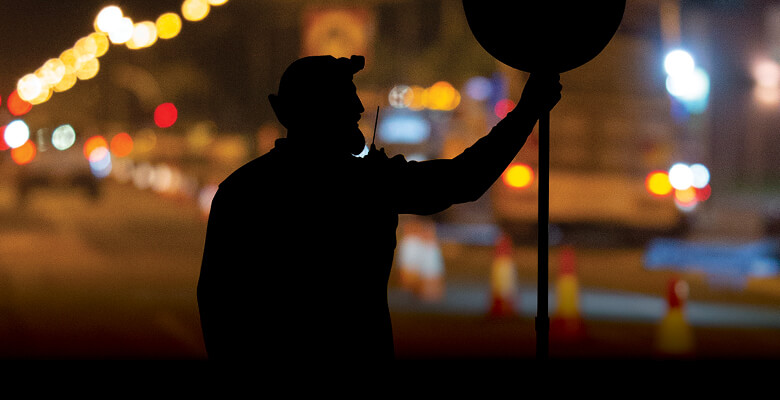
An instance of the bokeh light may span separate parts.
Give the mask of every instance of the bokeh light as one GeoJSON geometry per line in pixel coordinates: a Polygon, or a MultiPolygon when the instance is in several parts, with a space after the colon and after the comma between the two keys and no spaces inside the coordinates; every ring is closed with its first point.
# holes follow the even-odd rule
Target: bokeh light
{"type": "Polygon", "coordinates": [[[167,128],[173,125],[176,121],[178,116],[178,112],[174,104],[170,103],[163,103],[158,106],[155,110],[154,115],[154,120],[156,125],[161,128],[167,128]]]}
{"type": "Polygon", "coordinates": [[[17,84],[16,91],[18,95],[22,100],[29,101],[38,97],[43,89],[44,84],[39,77],[35,74],[31,73],[24,76],[20,79],[17,84]]]}
{"type": "Polygon", "coordinates": [[[672,192],[673,188],[670,183],[669,178],[667,173],[663,171],[652,171],[647,177],[645,183],[646,189],[652,194],[659,196],[664,196],[668,195],[672,192]]]}
{"type": "Polygon", "coordinates": [[[19,165],[23,165],[28,163],[32,161],[35,157],[37,153],[36,147],[32,141],[26,140],[22,145],[11,150],[11,157],[14,162],[19,165]]]}
{"type": "Polygon", "coordinates": [[[74,86],[78,79],[78,78],[75,72],[64,75],[62,79],[55,85],[51,88],[56,92],[62,92],[68,90],[74,86]]]}
{"type": "Polygon", "coordinates": [[[390,91],[388,96],[388,100],[390,105],[395,108],[407,108],[411,105],[412,101],[413,94],[411,88],[406,85],[395,85],[390,91]]]}
{"type": "Polygon", "coordinates": [[[97,58],[92,58],[86,62],[78,69],[76,73],[76,77],[80,80],[87,80],[92,78],[96,76],[100,68],[100,64],[97,58]]]}
{"type": "Polygon", "coordinates": [[[124,44],[132,38],[134,30],[134,24],[131,18],[125,17],[118,22],[116,28],[108,32],[108,36],[111,43],[116,44],[124,44]]]}
{"type": "Polygon", "coordinates": [[[14,120],[7,125],[3,135],[5,143],[12,149],[22,146],[30,137],[29,127],[23,120],[14,120]]]}
{"type": "Polygon", "coordinates": [[[126,44],[129,49],[139,49],[148,47],[152,45],[157,41],[158,35],[155,23],[150,21],[144,21],[135,24],[131,39],[126,44]]]}
{"type": "Polygon", "coordinates": [[[182,23],[181,19],[178,14],[174,13],[165,13],[158,17],[155,23],[159,38],[164,39],[170,39],[177,36],[180,32],[182,27],[182,23]]]}
{"type": "Polygon", "coordinates": [[[498,101],[494,107],[494,114],[498,117],[502,119],[506,117],[510,111],[514,110],[515,104],[512,100],[508,99],[503,99],[498,101]]]}
{"type": "Polygon", "coordinates": [[[2,125],[4,126],[0,126],[0,151],[4,151],[9,149],[10,148],[7,144],[4,139],[4,133],[7,126],[8,125],[2,125]]]}
{"type": "Polygon", "coordinates": [[[450,111],[456,108],[460,102],[460,95],[456,89],[448,82],[444,81],[440,81],[433,84],[425,93],[425,105],[428,109],[443,111],[450,111]]]}
{"type": "MultiPolygon", "coordinates": [[[[46,61],[40,70],[41,75],[39,77],[41,81],[44,85],[55,85],[61,81],[66,73],[66,67],[62,61],[58,58],[53,58],[46,61]]],[[[35,76],[38,76],[37,72],[35,76]]]]}
{"type": "Polygon", "coordinates": [[[121,22],[124,16],[122,10],[117,6],[108,6],[102,9],[98,14],[95,21],[94,26],[97,31],[105,33],[109,33],[117,29],[121,22]]]}
{"type": "Polygon", "coordinates": [[[75,142],[76,138],[76,134],[74,129],[70,124],[61,125],[54,129],[51,141],[54,148],[61,151],[65,150],[71,147],[75,142]]]}
{"type": "Polygon", "coordinates": [[[528,187],[533,183],[534,177],[533,169],[528,165],[520,163],[512,163],[505,171],[502,175],[502,179],[505,184],[510,187],[519,189],[528,187]]]}
{"type": "Polygon", "coordinates": [[[695,69],[695,63],[691,54],[684,50],[677,49],[668,53],[664,60],[664,68],[667,74],[671,76],[684,76],[690,74],[695,69]]]}
{"type": "Polygon", "coordinates": [[[112,169],[111,156],[110,152],[107,147],[101,146],[96,148],[90,153],[89,160],[90,168],[94,176],[98,178],[103,178],[109,175],[112,169]]]}
{"type": "Polygon", "coordinates": [[[96,46],[94,56],[97,57],[101,57],[108,51],[110,44],[109,40],[106,34],[98,32],[94,32],[89,35],[89,38],[94,41],[96,46]]]}
{"type": "Polygon", "coordinates": [[[195,22],[199,21],[203,19],[209,14],[210,10],[210,6],[208,1],[204,0],[185,0],[182,5],[181,9],[182,15],[186,20],[190,21],[195,22]]]}
{"type": "Polygon", "coordinates": [[[410,86],[411,94],[410,93],[411,100],[409,103],[408,108],[416,111],[424,109],[425,105],[424,101],[425,97],[425,93],[426,89],[420,86],[416,85],[410,86]]]}
{"type": "Polygon", "coordinates": [[[228,2],[228,0],[208,0],[208,3],[212,6],[219,6],[224,4],[228,2]]]}
{"type": "Polygon", "coordinates": [[[471,98],[478,101],[483,101],[487,99],[490,95],[492,90],[492,86],[489,79],[481,76],[477,76],[471,78],[466,82],[465,87],[466,94],[471,98]]]}
{"type": "Polygon", "coordinates": [[[108,149],[108,144],[106,140],[103,136],[97,135],[89,138],[84,144],[83,151],[85,158],[89,160],[92,152],[101,147],[108,149]]]}
{"type": "Polygon", "coordinates": [[[125,157],[129,155],[132,151],[133,147],[133,141],[131,137],[128,133],[123,132],[117,134],[111,139],[110,146],[110,150],[113,155],[117,157],[125,157]]]}
{"type": "Polygon", "coordinates": [[[41,104],[47,101],[51,98],[53,91],[51,86],[44,86],[43,90],[41,91],[37,97],[29,101],[30,104],[35,105],[41,104]]]}
{"type": "Polygon", "coordinates": [[[7,99],[7,107],[10,113],[15,116],[20,116],[25,114],[32,109],[32,104],[28,102],[21,99],[18,94],[16,90],[14,90],[7,99]]]}
{"type": "Polygon", "coordinates": [[[696,196],[698,200],[702,202],[707,200],[710,198],[711,194],[711,185],[707,185],[702,188],[696,188],[696,196]]]}
{"type": "Polygon", "coordinates": [[[689,166],[685,164],[681,163],[676,163],[670,168],[668,173],[669,179],[671,186],[678,190],[685,190],[692,186],[693,180],[693,174],[689,166]]]}
{"type": "Polygon", "coordinates": [[[691,171],[692,175],[692,180],[691,185],[695,188],[699,189],[703,188],[708,185],[710,179],[710,175],[709,171],[706,166],[697,163],[692,165],[689,167],[691,171]]]}

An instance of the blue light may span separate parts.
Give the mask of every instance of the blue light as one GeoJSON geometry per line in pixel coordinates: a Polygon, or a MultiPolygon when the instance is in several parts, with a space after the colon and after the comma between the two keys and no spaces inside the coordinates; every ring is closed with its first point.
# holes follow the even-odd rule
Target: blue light
{"type": "Polygon", "coordinates": [[[470,78],[465,85],[465,91],[468,96],[475,100],[479,101],[483,101],[487,99],[491,94],[492,90],[492,86],[491,81],[487,78],[480,76],[470,78]]]}
{"type": "Polygon", "coordinates": [[[423,142],[429,138],[431,131],[430,123],[425,119],[421,113],[411,112],[395,112],[380,122],[379,135],[382,141],[387,143],[410,144],[418,144],[423,142]]]}

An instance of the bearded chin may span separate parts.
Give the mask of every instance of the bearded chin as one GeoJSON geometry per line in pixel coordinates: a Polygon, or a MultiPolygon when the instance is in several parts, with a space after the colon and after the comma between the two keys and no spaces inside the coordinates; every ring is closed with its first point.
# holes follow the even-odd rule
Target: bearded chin
{"type": "Polygon", "coordinates": [[[356,155],[360,154],[364,149],[366,145],[366,141],[364,136],[358,127],[353,128],[345,138],[346,142],[347,149],[351,154],[356,155]]]}

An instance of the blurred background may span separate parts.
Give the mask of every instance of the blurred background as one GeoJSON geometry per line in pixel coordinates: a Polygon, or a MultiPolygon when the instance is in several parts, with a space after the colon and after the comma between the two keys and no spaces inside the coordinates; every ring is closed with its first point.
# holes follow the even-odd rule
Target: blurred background
{"type": "MultiPolygon", "coordinates": [[[[276,91],[279,76],[292,61],[307,54],[366,55],[366,68],[354,77],[366,110],[360,125],[368,141],[411,159],[452,158],[490,130],[517,102],[528,75],[501,64],[484,51],[472,37],[459,0],[137,0],[58,2],[27,0],[0,3],[0,259],[0,358],[205,358],[195,295],[209,207],[217,185],[238,167],[271,149],[275,139],[284,136],[266,97],[276,91]]],[[[780,90],[780,0],[628,0],[622,25],[608,47],[590,63],[562,75],[563,97],[551,115],[550,276],[551,355],[555,357],[704,358],[776,358],[780,356],[780,281],[778,274],[778,240],[780,236],[780,90]]],[[[388,292],[398,359],[535,357],[537,190],[537,141],[535,132],[514,162],[483,198],[429,217],[401,216],[395,262],[388,292]]],[[[322,259],[320,265],[288,264],[279,268],[338,268],[339,260],[322,259]]],[[[300,246],[305,252],[307,232],[302,226],[300,246]]],[[[289,284],[289,296],[296,296],[295,282],[289,284]]]]}

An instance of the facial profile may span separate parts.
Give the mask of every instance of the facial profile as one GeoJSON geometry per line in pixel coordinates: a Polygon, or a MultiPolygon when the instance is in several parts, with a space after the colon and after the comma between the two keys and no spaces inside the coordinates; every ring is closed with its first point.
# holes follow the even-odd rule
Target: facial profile
{"type": "Polygon", "coordinates": [[[351,59],[341,58],[337,59],[331,56],[315,56],[301,58],[292,63],[284,73],[280,82],[278,95],[270,95],[269,99],[278,119],[288,130],[288,135],[305,136],[303,139],[322,148],[358,154],[364,150],[365,138],[358,125],[361,115],[365,110],[352,80],[353,74],[362,69],[364,62],[363,57],[353,55],[351,59]]]}

